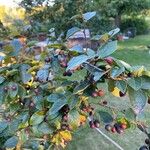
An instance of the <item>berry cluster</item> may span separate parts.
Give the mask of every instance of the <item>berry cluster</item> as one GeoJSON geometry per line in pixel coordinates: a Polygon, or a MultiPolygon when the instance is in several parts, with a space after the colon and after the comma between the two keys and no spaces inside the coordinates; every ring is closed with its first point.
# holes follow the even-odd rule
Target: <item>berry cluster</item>
{"type": "Polygon", "coordinates": [[[145,138],[145,144],[147,144],[142,146],[138,149],[141,150],[150,150],[150,139],[148,137],[146,140],[145,138]]]}
{"type": "Polygon", "coordinates": [[[101,97],[105,95],[105,94],[104,90],[100,89],[98,90],[97,90],[92,93],[92,97],[99,97],[97,96],[101,97]]]}
{"type": "Polygon", "coordinates": [[[110,132],[115,133],[117,132],[119,134],[123,133],[126,128],[127,130],[127,124],[125,123],[116,123],[112,125],[110,124],[105,125],[105,129],[110,132]]]}

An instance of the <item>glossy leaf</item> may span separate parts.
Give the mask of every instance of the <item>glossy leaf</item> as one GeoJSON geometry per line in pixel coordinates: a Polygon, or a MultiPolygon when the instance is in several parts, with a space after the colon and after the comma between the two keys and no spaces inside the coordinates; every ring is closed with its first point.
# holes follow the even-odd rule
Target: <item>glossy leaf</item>
{"type": "Polygon", "coordinates": [[[6,79],[2,76],[0,76],[0,84],[4,82],[5,80],[6,79]]]}
{"type": "Polygon", "coordinates": [[[111,69],[111,77],[114,78],[118,77],[120,75],[125,71],[124,67],[118,68],[119,67],[115,67],[111,69]]]}
{"type": "Polygon", "coordinates": [[[125,81],[121,80],[122,81],[116,81],[116,83],[115,84],[118,89],[123,93],[125,93],[127,88],[127,83],[125,81]]]}
{"type": "Polygon", "coordinates": [[[104,58],[110,55],[117,50],[117,41],[112,41],[110,42],[109,42],[105,45],[99,48],[97,54],[99,57],[100,58],[104,58]]]}
{"type": "Polygon", "coordinates": [[[0,133],[7,128],[8,124],[7,122],[3,121],[1,121],[0,124],[0,133]]]}
{"type": "Polygon", "coordinates": [[[73,46],[70,50],[69,48],[70,51],[75,51],[79,53],[83,53],[84,51],[83,52],[83,47],[82,46],[78,44],[78,45],[73,46]]]}
{"type": "Polygon", "coordinates": [[[8,139],[7,140],[4,145],[6,148],[15,148],[18,142],[18,137],[16,136],[14,136],[8,139]]]}
{"type": "Polygon", "coordinates": [[[8,86],[9,86],[9,96],[12,98],[16,97],[16,96],[18,92],[18,84],[13,82],[10,82],[8,86]],[[17,89],[13,90],[13,88],[14,87],[17,89]]]}
{"type": "Polygon", "coordinates": [[[100,118],[103,123],[109,123],[113,121],[113,118],[111,114],[106,111],[99,111],[100,118]]]}

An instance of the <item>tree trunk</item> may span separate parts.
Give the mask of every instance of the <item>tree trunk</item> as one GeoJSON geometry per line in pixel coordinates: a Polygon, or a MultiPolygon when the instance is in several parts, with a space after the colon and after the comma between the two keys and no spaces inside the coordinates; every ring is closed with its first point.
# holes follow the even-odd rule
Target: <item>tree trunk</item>
{"type": "Polygon", "coordinates": [[[117,15],[115,18],[115,25],[116,27],[120,27],[121,23],[121,15],[117,15]]]}

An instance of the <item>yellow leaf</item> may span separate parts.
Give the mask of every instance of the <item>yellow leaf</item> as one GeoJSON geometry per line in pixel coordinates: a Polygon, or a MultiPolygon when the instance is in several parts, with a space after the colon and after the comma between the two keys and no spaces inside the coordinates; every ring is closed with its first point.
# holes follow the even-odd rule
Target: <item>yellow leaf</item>
{"type": "Polygon", "coordinates": [[[132,73],[135,77],[139,77],[142,76],[143,73],[145,69],[144,66],[141,66],[141,67],[133,71],[132,73]]]}
{"type": "Polygon", "coordinates": [[[57,146],[60,145],[60,144],[62,141],[61,135],[58,133],[54,135],[51,141],[53,143],[57,145],[57,146]]]}
{"type": "Polygon", "coordinates": [[[103,35],[102,36],[100,40],[100,42],[104,42],[104,43],[108,41],[109,39],[109,35],[107,33],[103,35]]]}
{"type": "Polygon", "coordinates": [[[120,97],[119,91],[120,93],[120,91],[116,86],[112,92],[111,92],[114,96],[119,97],[120,97]]]}
{"type": "Polygon", "coordinates": [[[83,125],[86,121],[86,117],[84,115],[80,115],[79,120],[80,118],[80,124],[82,124],[83,125]]]}
{"type": "Polygon", "coordinates": [[[72,140],[72,136],[70,132],[71,131],[61,131],[60,134],[65,141],[71,141],[72,140]]]}

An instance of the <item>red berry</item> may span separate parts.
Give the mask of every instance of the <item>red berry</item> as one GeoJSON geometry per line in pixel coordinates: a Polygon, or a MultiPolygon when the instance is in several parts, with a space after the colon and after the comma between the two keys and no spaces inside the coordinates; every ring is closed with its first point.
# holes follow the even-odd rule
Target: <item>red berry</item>
{"type": "Polygon", "coordinates": [[[114,127],[112,127],[111,130],[114,134],[116,132],[116,128],[114,127]]]}
{"type": "Polygon", "coordinates": [[[61,67],[66,68],[67,67],[67,63],[65,62],[61,62],[60,65],[61,67]]]}
{"type": "Polygon", "coordinates": [[[95,128],[95,126],[93,121],[90,121],[89,123],[90,127],[90,128],[94,129],[92,128],[95,128]]]}
{"type": "Polygon", "coordinates": [[[105,125],[105,129],[108,131],[111,131],[112,127],[110,124],[106,124],[108,125],[105,125]]]}
{"type": "Polygon", "coordinates": [[[110,57],[108,57],[104,59],[109,65],[112,65],[113,63],[113,59],[110,57]]]}
{"type": "Polygon", "coordinates": [[[63,121],[68,121],[68,115],[65,115],[62,117],[63,121]]]}
{"type": "Polygon", "coordinates": [[[126,124],[122,124],[119,126],[123,129],[126,129],[127,127],[127,125],[126,124]]]}
{"type": "Polygon", "coordinates": [[[97,92],[98,96],[101,96],[99,97],[104,96],[104,94],[105,94],[103,90],[98,90],[97,92]]]}
{"type": "Polygon", "coordinates": [[[98,93],[97,92],[93,92],[92,95],[92,97],[97,97],[98,95],[98,93]]]}
{"type": "Polygon", "coordinates": [[[95,120],[94,123],[95,127],[98,128],[100,127],[100,122],[97,120],[95,120]]]}

